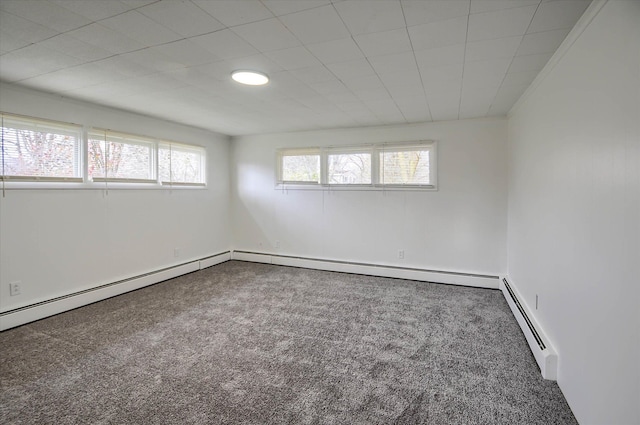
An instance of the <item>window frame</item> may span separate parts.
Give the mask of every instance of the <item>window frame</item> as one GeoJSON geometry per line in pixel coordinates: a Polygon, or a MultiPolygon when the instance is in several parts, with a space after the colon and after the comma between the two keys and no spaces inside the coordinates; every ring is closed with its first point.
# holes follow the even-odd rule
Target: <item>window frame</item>
{"type": "Polygon", "coordinates": [[[194,187],[206,187],[207,177],[206,168],[207,160],[206,149],[201,146],[179,143],[163,140],[158,140],[156,147],[157,177],[158,182],[163,186],[194,187]],[[181,150],[186,151],[191,150],[199,153],[199,165],[202,182],[178,182],[172,180],[172,174],[171,160],[169,166],[169,174],[170,176],[168,181],[163,180],[160,171],[160,150],[167,146],[168,146],[171,153],[173,147],[177,147],[179,152],[181,150]]]}
{"type": "Polygon", "coordinates": [[[39,125],[51,130],[60,129],[59,133],[52,131],[48,133],[59,135],[75,136],[74,157],[74,176],[48,176],[26,175],[4,175],[5,155],[4,142],[5,144],[4,131],[2,134],[2,139],[0,142],[0,179],[3,183],[62,183],[66,184],[73,183],[83,183],[84,173],[84,134],[82,125],[68,122],[40,118],[23,115],[4,112],[0,112],[1,128],[5,129],[5,118],[18,122],[23,121],[25,124],[25,130],[34,131],[39,125]],[[27,129],[31,125],[33,129],[27,129]]]}
{"type": "Polygon", "coordinates": [[[434,139],[404,142],[388,142],[369,144],[299,148],[281,148],[276,150],[276,189],[286,189],[301,190],[308,189],[315,190],[319,189],[342,190],[404,190],[437,191],[437,143],[434,139]],[[382,164],[379,156],[385,152],[419,151],[429,151],[429,184],[417,184],[383,183],[382,178],[382,164]],[[368,153],[371,157],[371,183],[329,183],[329,155],[350,154],[353,153],[368,153]],[[320,175],[319,182],[300,182],[283,180],[283,157],[288,156],[304,155],[309,154],[319,155],[320,163],[320,175]]]}
{"type": "Polygon", "coordinates": [[[91,128],[87,133],[85,148],[87,152],[86,180],[98,183],[108,182],[115,183],[126,183],[153,184],[158,182],[158,169],[157,158],[158,144],[156,139],[146,137],[137,135],[96,128],[91,128]],[[89,158],[89,144],[91,140],[99,140],[100,142],[123,143],[129,145],[148,146],[150,156],[149,171],[151,178],[147,179],[142,178],[124,177],[109,177],[108,172],[106,172],[104,177],[95,177],[89,174],[90,159],[89,158]],[[91,135],[100,136],[102,132],[102,140],[91,135]],[[123,142],[118,142],[117,139],[123,139],[123,142]],[[117,140],[110,140],[110,138],[115,139],[117,140]]]}
{"type": "Polygon", "coordinates": [[[323,164],[321,148],[311,147],[309,148],[290,148],[278,149],[276,153],[277,158],[276,173],[277,184],[284,185],[321,186],[323,184],[322,177],[325,173],[323,170],[323,164]],[[283,161],[285,156],[314,156],[318,154],[319,160],[319,177],[317,181],[299,181],[283,180],[283,161]]]}
{"type": "Polygon", "coordinates": [[[207,185],[207,176],[208,152],[205,146],[196,144],[177,142],[153,137],[56,120],[0,111],[3,126],[5,118],[20,121],[25,121],[28,127],[29,123],[44,125],[49,125],[54,128],[64,128],[62,135],[72,135],[76,136],[74,148],[74,177],[36,176],[23,176],[3,175],[2,161],[6,158],[0,151],[0,174],[1,192],[13,190],[100,190],[123,189],[138,190],[205,189],[207,185]],[[150,171],[152,179],[129,178],[105,177],[93,177],[89,175],[90,155],[89,144],[91,139],[104,140],[106,135],[108,141],[110,135],[124,138],[123,143],[138,144],[149,146],[151,158],[150,171]],[[161,146],[170,146],[182,147],[200,152],[199,160],[201,183],[161,181],[158,152],[161,146]]]}

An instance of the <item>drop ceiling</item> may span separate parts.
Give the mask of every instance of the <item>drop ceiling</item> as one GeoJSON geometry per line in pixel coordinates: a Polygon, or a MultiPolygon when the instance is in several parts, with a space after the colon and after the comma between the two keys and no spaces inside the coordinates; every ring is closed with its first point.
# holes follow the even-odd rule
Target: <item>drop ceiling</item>
{"type": "Polygon", "coordinates": [[[160,0],[0,0],[0,80],[5,82],[212,130],[230,135],[421,122],[505,115],[541,70],[586,9],[591,0],[160,0]],[[243,87],[229,78],[232,70],[251,69],[269,74],[270,84],[260,87],[243,87]]]}

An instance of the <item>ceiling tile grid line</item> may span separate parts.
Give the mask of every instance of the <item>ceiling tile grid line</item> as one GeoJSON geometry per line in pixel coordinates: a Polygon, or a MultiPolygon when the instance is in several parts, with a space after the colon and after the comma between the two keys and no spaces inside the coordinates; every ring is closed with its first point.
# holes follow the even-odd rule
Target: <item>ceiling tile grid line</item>
{"type": "Polygon", "coordinates": [[[141,0],[137,2],[85,0],[1,0],[0,5],[0,81],[103,104],[232,135],[327,128],[408,123],[504,115],[541,70],[589,4],[590,0],[258,0],[141,0]],[[269,74],[272,82],[261,88],[240,87],[229,79],[233,69],[254,69],[269,74]]]}

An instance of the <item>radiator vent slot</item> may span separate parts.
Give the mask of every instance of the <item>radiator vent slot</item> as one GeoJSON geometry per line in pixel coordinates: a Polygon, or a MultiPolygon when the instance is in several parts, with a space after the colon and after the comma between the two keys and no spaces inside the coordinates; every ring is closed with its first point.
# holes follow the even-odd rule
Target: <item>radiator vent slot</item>
{"type": "Polygon", "coordinates": [[[505,278],[503,278],[503,282],[511,298],[517,307],[520,313],[521,314],[539,346],[541,350],[545,350],[546,346],[544,342],[533,325],[527,314],[519,301],[505,278]]]}

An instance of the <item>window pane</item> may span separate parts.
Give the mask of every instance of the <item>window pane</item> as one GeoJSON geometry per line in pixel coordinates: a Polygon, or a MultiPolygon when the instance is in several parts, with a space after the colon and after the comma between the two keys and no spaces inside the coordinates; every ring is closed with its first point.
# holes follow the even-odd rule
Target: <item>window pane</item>
{"type": "Polygon", "coordinates": [[[430,171],[429,150],[408,150],[406,151],[393,151],[380,153],[380,162],[381,166],[380,177],[382,184],[417,185],[430,185],[430,171]]]}
{"type": "Polygon", "coordinates": [[[126,138],[107,136],[106,141],[97,134],[93,134],[89,136],[88,151],[88,173],[93,178],[155,180],[153,142],[127,140],[126,138]]]}
{"type": "Polygon", "coordinates": [[[288,155],[282,157],[282,180],[289,182],[314,182],[319,183],[320,179],[320,156],[316,154],[314,155],[288,155]]]}
{"type": "Polygon", "coordinates": [[[80,168],[80,127],[62,124],[52,123],[36,120],[31,121],[27,118],[13,118],[9,116],[3,116],[2,123],[1,163],[2,167],[1,174],[8,176],[46,177],[61,178],[81,178],[80,168]]]}
{"type": "Polygon", "coordinates": [[[204,177],[205,150],[201,148],[170,144],[172,145],[160,145],[159,152],[159,174],[162,182],[201,184],[205,182],[204,177]]]}
{"type": "Polygon", "coordinates": [[[371,153],[353,153],[351,154],[332,154],[328,155],[328,184],[371,184],[371,153]]]}

